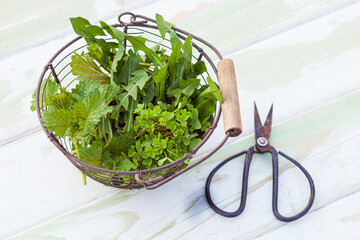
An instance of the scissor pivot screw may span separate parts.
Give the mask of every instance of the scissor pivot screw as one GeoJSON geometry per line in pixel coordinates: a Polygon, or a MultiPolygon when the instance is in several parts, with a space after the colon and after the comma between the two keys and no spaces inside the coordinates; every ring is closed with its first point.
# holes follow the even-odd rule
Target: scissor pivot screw
{"type": "Polygon", "coordinates": [[[262,147],[266,146],[267,144],[268,146],[268,141],[265,137],[261,137],[257,139],[257,144],[262,147]]]}

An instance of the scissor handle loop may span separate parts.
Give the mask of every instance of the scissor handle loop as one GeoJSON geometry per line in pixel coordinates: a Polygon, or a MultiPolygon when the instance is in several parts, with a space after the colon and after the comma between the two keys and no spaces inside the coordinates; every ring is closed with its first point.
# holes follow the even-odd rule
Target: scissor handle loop
{"type": "MultiPolygon", "coordinates": [[[[244,169],[242,186],[242,190],[241,199],[239,207],[236,211],[232,212],[228,212],[223,210],[216,206],[211,197],[210,190],[210,185],[213,177],[218,170],[227,163],[232,160],[242,155],[247,153],[247,151],[243,151],[241,152],[236,154],[226,159],[219,164],[212,170],[207,179],[205,187],[205,193],[207,201],[210,207],[217,213],[225,217],[235,217],[241,214],[245,207],[247,192],[247,186],[248,178],[244,176],[248,176],[249,169],[251,158],[246,158],[244,165],[244,169]]],[[[250,156],[253,154],[248,154],[245,156],[250,156]]]]}
{"type": "MultiPolygon", "coordinates": [[[[314,183],[310,175],[304,167],[298,162],[282,152],[281,151],[277,152],[276,149],[270,146],[271,151],[269,150],[272,156],[273,170],[273,190],[272,209],[275,216],[278,220],[285,222],[290,222],[298,219],[305,215],[310,209],[314,201],[315,195],[315,188],[314,183]],[[300,212],[295,215],[290,217],[286,217],[281,215],[278,210],[278,180],[279,176],[278,161],[278,154],[279,154],[287,159],[297,166],[304,174],[309,182],[310,188],[310,197],[307,206],[300,212]]],[[[205,193],[207,201],[210,207],[217,213],[225,217],[235,217],[241,214],[245,208],[247,195],[249,173],[250,165],[252,157],[255,152],[254,147],[250,147],[248,151],[244,151],[234,155],[226,159],[219,164],[212,170],[207,179],[205,187],[205,193]],[[244,154],[246,153],[246,156],[244,164],[242,185],[241,196],[240,204],[237,210],[232,212],[228,212],[221,209],[214,203],[211,197],[210,190],[210,185],[213,177],[217,171],[227,163],[232,160],[244,154]]]]}
{"type": "Polygon", "coordinates": [[[311,176],[303,166],[298,162],[281,151],[277,152],[275,148],[272,147],[273,170],[273,202],[272,204],[273,212],[276,218],[281,221],[286,222],[290,222],[298,219],[305,215],[310,209],[312,206],[314,201],[315,195],[315,186],[313,180],[311,176]],[[279,175],[278,166],[278,154],[279,154],[291,162],[299,168],[303,173],[306,177],[309,183],[310,187],[310,195],[309,200],[305,208],[294,216],[286,217],[281,215],[278,210],[278,173],[279,175]]]}

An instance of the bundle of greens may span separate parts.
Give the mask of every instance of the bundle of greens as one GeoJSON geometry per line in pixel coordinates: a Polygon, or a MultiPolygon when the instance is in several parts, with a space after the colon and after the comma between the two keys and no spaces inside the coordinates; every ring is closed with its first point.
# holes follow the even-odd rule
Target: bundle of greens
{"type": "MultiPolygon", "coordinates": [[[[146,44],[148,40],[141,36],[129,35],[101,21],[99,26],[90,24],[89,20],[79,17],[70,19],[75,33],[84,38],[88,44],[88,52],[79,54],[75,52],[72,56],[70,65],[72,74],[77,76],[78,84],[70,90],[60,86],[50,76],[42,82],[47,82],[43,99],[42,120],[47,129],[60,138],[68,138],[72,143],[72,154],[84,162],[103,168],[122,171],[153,168],[169,163],[186,155],[201,141],[201,137],[210,125],[217,101],[222,99],[217,85],[208,76],[206,84],[200,85],[199,76],[207,70],[203,61],[192,62],[192,39],[189,35],[183,43],[171,28],[174,24],[164,21],[163,17],[157,14],[156,19],[158,28],[163,40],[169,34],[172,52],[168,55],[160,42],[150,49],[146,44]],[[125,50],[124,39],[131,44],[131,48],[125,50]],[[104,40],[109,36],[111,40],[104,40]]],[[[35,92],[31,109],[35,111],[35,92]]]]}

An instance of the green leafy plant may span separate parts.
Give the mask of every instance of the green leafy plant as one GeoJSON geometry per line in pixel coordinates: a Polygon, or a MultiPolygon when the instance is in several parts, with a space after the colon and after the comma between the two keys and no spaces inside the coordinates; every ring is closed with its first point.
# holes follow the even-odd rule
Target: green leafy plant
{"type": "MultiPolygon", "coordinates": [[[[128,35],[102,21],[99,26],[90,24],[89,20],[79,17],[70,19],[75,33],[84,38],[88,45],[86,52],[72,54],[70,65],[72,74],[77,77],[78,83],[73,89],[66,89],[57,84],[50,75],[43,83],[42,89],[45,88],[42,109],[42,120],[46,129],[53,132],[58,138],[69,138],[72,144],[72,154],[81,160],[99,167],[115,170],[125,171],[158,167],[183,157],[199,144],[202,136],[210,125],[217,101],[223,101],[217,84],[208,76],[205,84],[200,85],[200,76],[207,70],[203,61],[192,62],[192,37],[188,36],[183,43],[171,28],[173,24],[164,21],[163,17],[157,14],[156,19],[160,34],[163,39],[169,34],[171,46],[171,54],[167,53],[160,43],[151,48],[147,46],[148,39],[141,36],[128,35]],[[125,39],[133,46],[127,51],[123,44],[125,39]],[[107,35],[111,40],[104,40],[107,35]]],[[[31,110],[36,110],[34,92],[31,110]]]]}

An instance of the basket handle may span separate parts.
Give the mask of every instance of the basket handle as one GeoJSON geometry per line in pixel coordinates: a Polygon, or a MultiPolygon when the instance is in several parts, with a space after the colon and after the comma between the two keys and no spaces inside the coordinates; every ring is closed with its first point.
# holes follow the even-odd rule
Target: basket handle
{"type": "Polygon", "coordinates": [[[217,68],[218,70],[218,79],[221,93],[222,97],[222,102],[221,106],[223,114],[223,120],[224,124],[225,134],[229,132],[231,137],[235,137],[241,134],[242,130],[242,125],[240,113],[239,98],[238,99],[237,83],[235,73],[234,62],[230,59],[223,59],[218,62],[217,68]]]}

